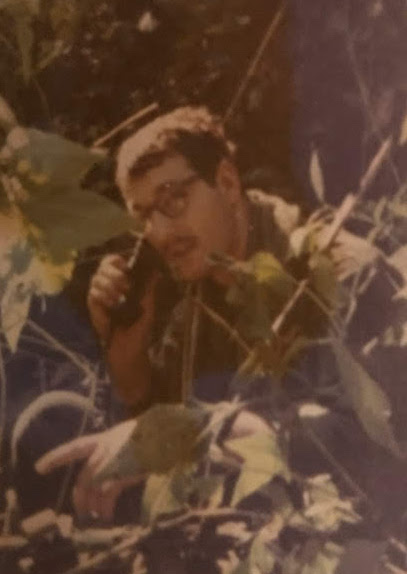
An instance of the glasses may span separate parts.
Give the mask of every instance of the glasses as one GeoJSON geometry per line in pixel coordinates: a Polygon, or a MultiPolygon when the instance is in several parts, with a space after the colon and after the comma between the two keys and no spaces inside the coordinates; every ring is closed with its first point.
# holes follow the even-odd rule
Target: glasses
{"type": "Polygon", "coordinates": [[[133,207],[133,215],[143,224],[150,220],[155,211],[171,219],[177,218],[183,215],[188,206],[190,197],[190,186],[200,178],[196,173],[183,180],[167,182],[160,186],[158,199],[147,207],[133,207]]]}

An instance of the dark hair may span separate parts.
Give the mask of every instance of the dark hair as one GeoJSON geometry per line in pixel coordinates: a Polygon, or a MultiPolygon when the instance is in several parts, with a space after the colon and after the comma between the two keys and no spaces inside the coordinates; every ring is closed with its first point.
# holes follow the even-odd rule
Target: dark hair
{"type": "Polygon", "coordinates": [[[221,121],[204,107],[195,107],[187,106],[175,110],[157,118],[136,132],[123,143],[118,154],[116,180],[119,187],[123,189],[131,178],[140,177],[150,169],[158,165],[168,156],[179,153],[184,156],[196,173],[210,184],[214,183],[217,168],[221,159],[225,157],[233,159],[234,147],[226,138],[221,121]]]}

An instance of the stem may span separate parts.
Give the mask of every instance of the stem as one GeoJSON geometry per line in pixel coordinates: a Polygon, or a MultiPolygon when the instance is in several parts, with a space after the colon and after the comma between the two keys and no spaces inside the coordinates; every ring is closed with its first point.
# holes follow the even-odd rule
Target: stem
{"type": "Polygon", "coordinates": [[[285,9],[285,4],[282,4],[276,15],[273,18],[250,64],[248,69],[237,90],[225,114],[224,119],[226,124],[234,114],[240,102],[241,98],[246,90],[252,78],[255,74],[258,66],[264,54],[267,47],[280,24],[284,15],[285,9]]]}
{"type": "MultiPolygon", "coordinates": [[[[83,372],[89,380],[90,384],[89,397],[88,397],[93,405],[95,402],[97,387],[97,377],[95,372],[89,366],[57,339],[33,321],[28,319],[27,323],[31,328],[35,332],[48,342],[55,348],[61,352],[76,366],[83,372]]],[[[63,480],[58,498],[55,507],[55,513],[60,513],[67,494],[69,483],[71,479],[75,463],[71,463],[68,467],[63,480]]],[[[78,437],[82,436],[86,429],[91,411],[84,411],[78,434],[78,437]]]]}
{"type": "Polygon", "coordinates": [[[132,124],[158,109],[158,105],[156,102],[149,105],[133,114],[128,118],[120,123],[106,134],[97,139],[94,143],[92,147],[101,147],[118,133],[132,124]]]}
{"type": "MultiPolygon", "coordinates": [[[[371,107],[369,91],[366,85],[365,81],[359,68],[353,43],[348,33],[345,39],[345,43],[351,65],[360,94],[361,100],[370,123],[371,127],[377,138],[382,144],[385,143],[382,132],[376,121],[375,114],[371,107]]],[[[400,176],[393,160],[389,154],[387,160],[395,180],[398,186],[401,184],[400,176]]]]}
{"type": "MultiPolygon", "coordinates": [[[[129,551],[134,550],[151,534],[151,528],[139,528],[136,532],[108,550],[97,554],[81,565],[64,572],[63,574],[84,574],[88,572],[94,572],[96,568],[109,561],[113,556],[119,556],[123,553],[128,554],[129,551]]],[[[182,516],[161,521],[156,524],[156,529],[165,530],[169,530],[175,527],[179,527],[193,519],[210,518],[240,518],[257,518],[261,515],[265,520],[269,520],[269,515],[263,514],[256,512],[226,508],[219,508],[217,509],[205,509],[197,511],[192,511],[182,516]]]]}
{"type": "Polygon", "coordinates": [[[233,329],[229,324],[222,316],[205,304],[201,299],[195,298],[194,303],[201,308],[204,313],[217,325],[223,329],[230,337],[230,338],[236,342],[243,351],[248,355],[251,351],[250,346],[245,342],[236,329],[233,329]]]}

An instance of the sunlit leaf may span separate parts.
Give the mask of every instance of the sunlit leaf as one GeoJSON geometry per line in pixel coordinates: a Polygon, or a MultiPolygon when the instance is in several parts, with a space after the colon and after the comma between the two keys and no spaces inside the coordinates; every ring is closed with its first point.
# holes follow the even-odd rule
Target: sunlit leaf
{"type": "Polygon", "coordinates": [[[341,342],[335,341],[333,347],[336,357],[342,383],[355,411],[356,412],[365,431],[371,439],[399,457],[404,456],[401,451],[394,436],[393,430],[390,423],[391,411],[391,405],[389,400],[383,389],[372,378],[341,342]]]}
{"type": "Polygon", "coordinates": [[[317,150],[313,150],[311,155],[310,166],[310,180],[314,191],[317,198],[320,202],[324,202],[325,191],[325,187],[323,173],[321,167],[319,154],[317,150]]]}
{"type": "Polygon", "coordinates": [[[278,438],[276,434],[271,432],[258,433],[245,437],[226,441],[224,447],[239,455],[242,459],[243,463],[239,478],[234,490],[232,501],[232,505],[236,506],[239,502],[259,489],[276,476],[281,476],[288,479],[290,478],[290,472],[287,463],[278,443],[278,438]]]}
{"type": "Polygon", "coordinates": [[[307,480],[303,491],[304,509],[291,515],[289,522],[290,526],[306,531],[315,532],[317,531],[325,533],[330,532],[336,532],[343,523],[353,524],[358,522],[360,518],[349,499],[341,498],[339,492],[330,475],[318,475],[307,480]]]}
{"type": "Polygon", "coordinates": [[[147,480],[143,494],[141,519],[143,524],[148,525],[153,524],[160,515],[165,514],[169,514],[183,509],[185,505],[174,495],[173,484],[174,477],[171,473],[164,475],[151,475],[147,480]]]}

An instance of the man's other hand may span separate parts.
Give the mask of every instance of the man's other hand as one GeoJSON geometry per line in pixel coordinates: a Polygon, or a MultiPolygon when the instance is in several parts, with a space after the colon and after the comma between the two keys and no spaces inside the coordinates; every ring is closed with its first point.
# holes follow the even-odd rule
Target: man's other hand
{"type": "Polygon", "coordinates": [[[39,474],[47,474],[59,468],[78,461],[85,461],[77,477],[72,496],[75,511],[79,517],[84,518],[92,517],[107,522],[113,518],[117,500],[123,490],[141,481],[142,477],[138,476],[106,481],[99,484],[97,480],[97,474],[116,454],[127,440],[135,428],[137,421],[133,419],[122,423],[104,432],[78,438],[62,445],[50,451],[37,461],[36,469],[39,474]]]}

